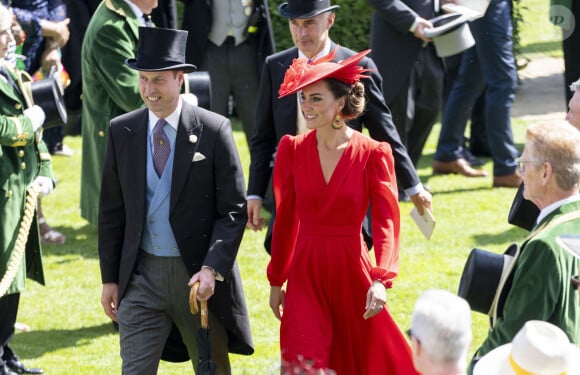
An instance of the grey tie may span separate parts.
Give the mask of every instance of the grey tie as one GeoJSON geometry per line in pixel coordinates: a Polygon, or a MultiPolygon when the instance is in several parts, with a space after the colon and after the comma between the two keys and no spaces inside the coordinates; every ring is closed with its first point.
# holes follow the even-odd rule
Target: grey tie
{"type": "Polygon", "coordinates": [[[154,166],[158,176],[160,177],[162,174],[168,159],[170,152],[170,144],[168,138],[163,129],[167,122],[163,119],[159,119],[156,124],[153,130],[153,146],[154,144],[153,158],[154,166]]]}

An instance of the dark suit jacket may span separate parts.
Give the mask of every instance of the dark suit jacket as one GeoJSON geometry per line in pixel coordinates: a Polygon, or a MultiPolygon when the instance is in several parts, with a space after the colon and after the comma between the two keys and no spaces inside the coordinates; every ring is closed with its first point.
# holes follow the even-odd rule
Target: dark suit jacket
{"type": "MultiPolygon", "coordinates": [[[[278,92],[286,71],[291,64],[293,59],[298,57],[298,48],[291,48],[268,57],[265,62],[261,79],[256,115],[255,131],[250,143],[251,159],[248,195],[257,195],[264,197],[272,174],[273,156],[279,141],[284,134],[296,134],[297,102],[296,95],[291,95],[278,100],[278,92]]],[[[360,65],[371,70],[369,79],[363,79],[367,101],[367,106],[365,114],[347,124],[360,132],[363,125],[367,128],[371,137],[376,140],[388,142],[392,149],[395,160],[395,167],[397,176],[404,190],[420,183],[419,178],[393,123],[389,110],[384,101],[381,89],[382,79],[373,61],[368,58],[363,58],[360,65]]],[[[356,53],[344,47],[339,47],[335,60],[340,61],[356,53]]],[[[332,44],[331,51],[337,46],[332,44]]]]}
{"type": "MultiPolygon", "coordinates": [[[[189,31],[188,36],[186,58],[187,62],[200,67],[202,63],[208,41],[208,37],[213,23],[212,8],[212,4],[213,0],[184,0],[182,29],[189,31]]],[[[253,37],[258,39],[259,48],[258,63],[260,67],[266,57],[275,52],[274,35],[269,14],[268,0],[255,0],[254,11],[255,15],[259,17],[259,24],[258,31],[253,37]]]]}
{"type": "Polygon", "coordinates": [[[414,36],[409,30],[417,15],[428,20],[435,16],[433,0],[367,0],[373,9],[371,33],[370,39],[373,59],[379,68],[385,84],[383,90],[386,103],[390,103],[404,88],[409,76],[423,42],[414,36]]]}
{"type": "MultiPolygon", "coordinates": [[[[240,275],[235,260],[247,220],[243,173],[233,138],[229,120],[217,114],[183,103],[182,111],[176,139],[171,187],[169,220],[184,263],[191,275],[200,270],[202,265],[210,266],[226,278],[224,282],[216,282],[215,294],[209,301],[209,307],[216,316],[220,317],[229,335],[229,350],[234,353],[251,354],[253,349],[248,316],[240,275]],[[197,153],[204,155],[204,160],[193,162],[193,156],[197,153]],[[197,142],[190,142],[190,135],[197,135],[197,142]]],[[[119,301],[122,299],[138,259],[139,248],[146,215],[146,186],[147,128],[148,110],[144,107],[113,119],[110,127],[102,181],[99,220],[99,255],[103,283],[117,283],[119,287],[119,301]]]]}

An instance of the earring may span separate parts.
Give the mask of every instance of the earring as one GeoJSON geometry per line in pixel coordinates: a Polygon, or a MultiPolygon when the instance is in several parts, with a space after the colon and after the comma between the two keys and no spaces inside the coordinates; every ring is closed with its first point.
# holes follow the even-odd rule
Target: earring
{"type": "Polygon", "coordinates": [[[337,115],[334,120],[332,124],[332,127],[337,130],[341,128],[343,125],[341,121],[341,117],[338,115],[337,115]]]}

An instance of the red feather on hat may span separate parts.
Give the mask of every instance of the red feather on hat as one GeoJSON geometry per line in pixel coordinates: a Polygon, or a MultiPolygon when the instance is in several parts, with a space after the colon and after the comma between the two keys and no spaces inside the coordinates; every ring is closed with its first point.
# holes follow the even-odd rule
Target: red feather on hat
{"type": "Polygon", "coordinates": [[[365,69],[358,64],[363,57],[370,53],[370,49],[358,53],[338,63],[332,62],[338,50],[338,47],[332,51],[327,55],[309,63],[305,58],[295,58],[285,74],[284,80],[279,89],[279,98],[295,93],[307,86],[323,79],[332,78],[349,84],[353,84],[363,78],[368,78],[370,77],[362,74],[372,69],[365,69]]]}

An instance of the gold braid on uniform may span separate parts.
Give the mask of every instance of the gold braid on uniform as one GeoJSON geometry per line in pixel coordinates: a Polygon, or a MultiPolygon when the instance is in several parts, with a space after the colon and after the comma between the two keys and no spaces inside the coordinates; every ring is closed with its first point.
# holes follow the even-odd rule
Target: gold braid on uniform
{"type": "Polygon", "coordinates": [[[8,265],[5,273],[0,281],[0,297],[4,296],[9,287],[12,283],[17,273],[24,255],[29,231],[35,214],[38,192],[33,187],[29,187],[27,195],[24,212],[17,237],[14,250],[8,263],[8,265]]]}

